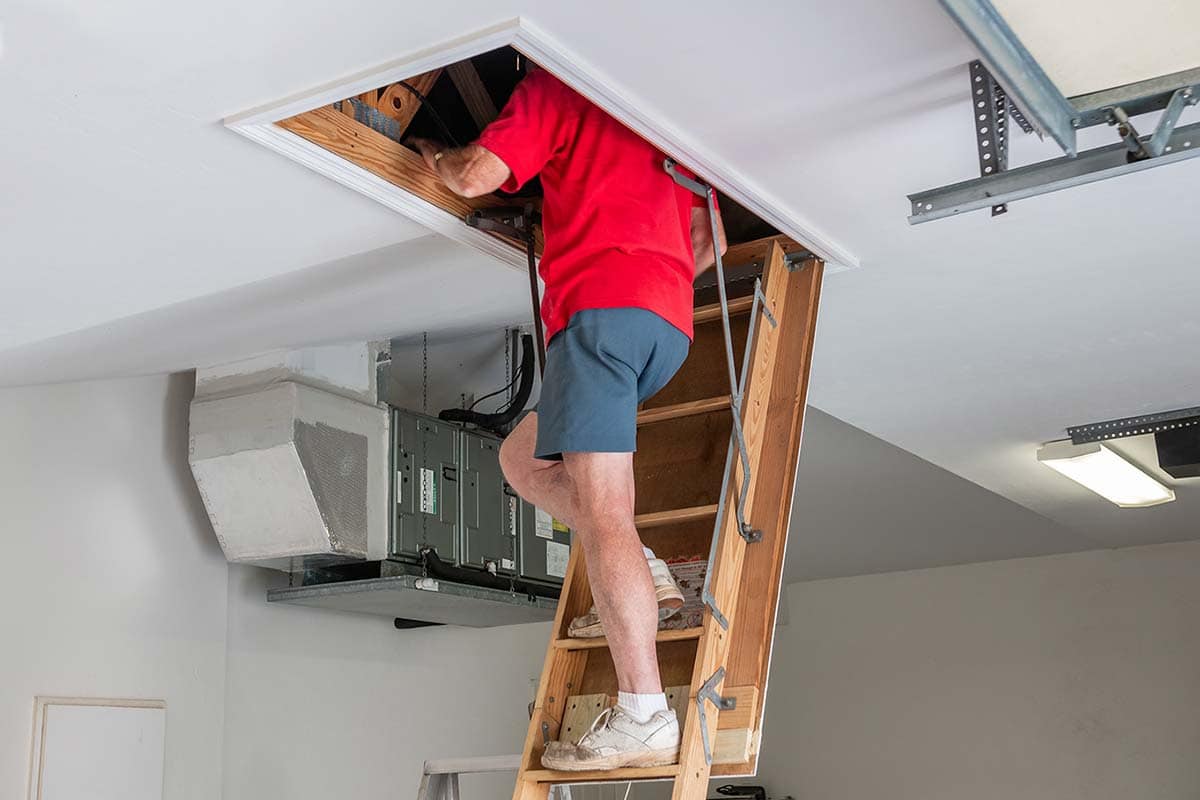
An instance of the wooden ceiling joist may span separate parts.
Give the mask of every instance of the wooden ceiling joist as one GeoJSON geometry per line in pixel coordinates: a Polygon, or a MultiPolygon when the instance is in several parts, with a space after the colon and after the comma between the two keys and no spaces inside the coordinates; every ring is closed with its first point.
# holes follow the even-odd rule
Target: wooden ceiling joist
{"type": "Polygon", "coordinates": [[[450,77],[461,96],[470,114],[480,131],[498,116],[498,110],[470,59],[450,65],[447,69],[450,77]]]}
{"type": "Polygon", "coordinates": [[[429,168],[418,153],[329,107],[323,107],[277,122],[279,126],[440,207],[462,219],[474,209],[502,204],[499,198],[490,195],[468,200],[453,193],[429,168]]]}
{"type": "MultiPolygon", "coordinates": [[[[421,100],[409,89],[399,82],[386,87],[378,93],[378,97],[374,104],[377,110],[397,122],[401,136],[421,107],[421,100]]],[[[422,95],[427,96],[442,73],[442,69],[438,68],[417,76],[405,82],[422,95]]]]}

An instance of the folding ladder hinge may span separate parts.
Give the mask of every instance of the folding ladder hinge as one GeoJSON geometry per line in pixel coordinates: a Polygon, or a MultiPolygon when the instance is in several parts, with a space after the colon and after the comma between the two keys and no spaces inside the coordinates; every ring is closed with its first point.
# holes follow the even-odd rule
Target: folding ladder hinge
{"type": "Polygon", "coordinates": [[[718,693],[715,688],[723,679],[726,671],[722,665],[714,673],[701,687],[696,696],[697,710],[701,728],[702,739],[706,763],[711,765],[713,758],[713,749],[709,734],[705,701],[711,702],[720,712],[736,709],[736,698],[723,696],[718,693]]]}
{"type": "Polygon", "coordinates": [[[747,524],[749,523],[739,522],[739,532],[743,539],[748,543],[757,543],[762,541],[763,537],[762,531],[747,524]]]}
{"type": "Polygon", "coordinates": [[[679,185],[702,197],[707,197],[710,187],[706,184],[695,178],[691,178],[684,175],[678,170],[678,163],[669,157],[664,159],[663,165],[665,170],[674,180],[679,185]]]}
{"type": "MultiPolygon", "coordinates": [[[[705,584],[702,590],[701,597],[702,601],[709,609],[714,618],[723,629],[728,630],[729,626],[728,620],[717,605],[716,600],[709,589],[709,580],[706,573],[705,584]]],[[[711,561],[708,569],[711,570],[711,561]]]]}
{"type": "MultiPolygon", "coordinates": [[[[756,279],[755,284],[755,303],[772,328],[778,328],[778,323],[769,306],[768,301],[761,287],[761,280],[756,279]]],[[[789,264],[792,262],[784,262],[789,264]]]]}

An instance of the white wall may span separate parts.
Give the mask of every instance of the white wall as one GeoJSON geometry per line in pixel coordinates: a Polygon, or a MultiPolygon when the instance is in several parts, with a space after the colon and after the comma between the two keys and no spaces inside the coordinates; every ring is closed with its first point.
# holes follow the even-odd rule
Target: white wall
{"type": "Polygon", "coordinates": [[[795,584],[788,589],[788,625],[780,627],[770,679],[759,780],[777,797],[909,800],[1012,800],[1019,797],[1064,800],[1182,800],[1196,797],[1200,775],[1200,542],[999,562],[795,584]]]}
{"type": "MultiPolygon", "coordinates": [[[[486,629],[431,628],[396,631],[390,619],[267,603],[264,595],[272,574],[254,567],[231,567],[229,591],[230,620],[226,706],[224,800],[355,798],[359,800],[394,800],[415,796],[423,760],[431,758],[519,753],[528,724],[527,705],[532,698],[531,680],[540,675],[550,623],[486,629]]],[[[514,775],[504,774],[492,780],[463,780],[463,798],[508,797],[514,775]]]]}
{"type": "MultiPolygon", "coordinates": [[[[225,568],[186,466],[186,417],[190,378],[157,378],[0,390],[0,527],[7,557],[0,587],[0,797],[23,796],[34,694],[160,697],[168,701],[166,791],[167,800],[354,797],[363,800],[412,797],[425,758],[517,752],[524,736],[531,679],[539,673],[549,626],[543,624],[476,631],[445,629],[395,631],[388,620],[266,604],[267,572],[247,567],[225,568]]],[[[1200,777],[1200,542],[1029,559],[792,584],[773,662],[760,778],[775,795],[814,798],[1129,800],[1191,800],[1200,777]]],[[[506,797],[512,778],[465,783],[465,798],[506,797]]]]}
{"type": "Polygon", "coordinates": [[[0,529],[5,557],[0,599],[0,798],[25,797],[34,695],[71,695],[165,699],[168,710],[164,798],[168,800],[211,800],[220,794],[226,618],[227,571],[187,468],[186,410],[191,394],[190,376],[161,377],[0,390],[0,529]]]}

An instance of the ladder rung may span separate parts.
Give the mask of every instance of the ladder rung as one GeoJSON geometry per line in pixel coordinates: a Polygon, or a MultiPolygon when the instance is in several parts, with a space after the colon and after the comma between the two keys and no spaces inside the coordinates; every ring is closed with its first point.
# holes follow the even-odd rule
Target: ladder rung
{"type": "MultiPolygon", "coordinates": [[[[694,323],[700,323],[720,319],[721,315],[721,307],[719,303],[697,307],[694,311],[694,323]]],[[[753,300],[753,295],[729,299],[728,304],[730,315],[745,313],[750,310],[753,300]]]]}
{"type": "Polygon", "coordinates": [[[674,777],[678,774],[679,768],[678,764],[656,767],[632,767],[607,770],[573,772],[541,769],[525,771],[524,776],[525,781],[540,783],[576,783],[590,781],[620,782],[643,779],[658,779],[674,777]]]}
{"type": "Polygon", "coordinates": [[[637,424],[641,426],[685,416],[697,415],[731,408],[731,400],[729,395],[715,397],[647,409],[637,412],[637,424]]]}
{"type": "Polygon", "coordinates": [[[644,529],[700,520],[716,516],[718,509],[718,504],[713,504],[640,514],[635,516],[634,521],[637,528],[644,529]]]}
{"type": "MultiPolygon", "coordinates": [[[[605,637],[577,639],[573,638],[556,639],[553,644],[557,649],[570,650],[592,649],[607,647],[608,643],[605,637]]],[[[699,639],[703,632],[702,626],[692,628],[659,630],[656,635],[656,642],[664,642],[699,639]]]]}

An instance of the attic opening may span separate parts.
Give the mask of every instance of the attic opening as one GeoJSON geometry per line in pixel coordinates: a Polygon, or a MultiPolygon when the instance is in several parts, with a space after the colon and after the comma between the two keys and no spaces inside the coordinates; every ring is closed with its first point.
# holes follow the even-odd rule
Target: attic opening
{"type": "MultiPolygon", "coordinates": [[[[431,138],[459,147],[475,140],[509,99],[518,83],[535,65],[513,46],[504,46],[357,94],[275,122],[278,126],[424,200],[463,222],[476,210],[532,203],[539,210],[544,194],[536,177],[515,193],[497,192],[472,199],[462,198],[448,190],[407,142],[413,137],[431,138]]],[[[748,275],[761,265],[746,263],[736,246],[778,237],[789,255],[808,257],[808,250],[786,237],[767,222],[723,194],[718,198],[731,252],[725,259],[733,269],[728,277],[735,280],[739,265],[748,275]]],[[[495,233],[489,233],[523,254],[524,244],[495,233]]],[[[704,288],[704,277],[697,287],[704,288]]]]}

